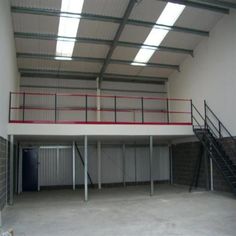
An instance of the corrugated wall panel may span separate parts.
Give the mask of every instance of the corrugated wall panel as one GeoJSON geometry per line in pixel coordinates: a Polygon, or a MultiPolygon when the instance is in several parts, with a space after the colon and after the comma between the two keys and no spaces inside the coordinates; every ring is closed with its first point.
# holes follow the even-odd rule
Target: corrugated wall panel
{"type": "Polygon", "coordinates": [[[59,149],[59,165],[58,163],[59,171],[58,169],[59,176],[58,181],[60,185],[72,185],[72,169],[73,171],[72,164],[72,149],[59,149]]]}
{"type": "Polygon", "coordinates": [[[39,172],[40,186],[54,186],[58,185],[57,176],[57,150],[56,148],[54,149],[39,149],[39,162],[40,160],[39,172]]]}

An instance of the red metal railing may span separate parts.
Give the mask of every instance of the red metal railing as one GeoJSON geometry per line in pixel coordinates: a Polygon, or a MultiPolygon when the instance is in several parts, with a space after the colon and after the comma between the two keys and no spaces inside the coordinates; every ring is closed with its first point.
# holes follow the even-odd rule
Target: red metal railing
{"type": "Polygon", "coordinates": [[[14,92],[10,92],[9,113],[9,123],[50,123],[73,124],[156,124],[164,124],[187,125],[191,125],[191,103],[189,99],[172,99],[153,97],[125,96],[104,95],[86,94],[50,93],[14,92]],[[172,107],[173,103],[177,103],[181,110],[171,110],[168,108],[172,107]]]}

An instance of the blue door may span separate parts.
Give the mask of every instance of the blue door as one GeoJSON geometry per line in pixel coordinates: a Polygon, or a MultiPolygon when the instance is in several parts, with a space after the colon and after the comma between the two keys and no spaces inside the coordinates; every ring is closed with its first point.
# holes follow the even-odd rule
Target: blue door
{"type": "Polygon", "coordinates": [[[34,148],[32,149],[26,148],[28,149],[23,149],[22,158],[22,185],[23,191],[37,191],[38,189],[38,150],[34,148]]]}

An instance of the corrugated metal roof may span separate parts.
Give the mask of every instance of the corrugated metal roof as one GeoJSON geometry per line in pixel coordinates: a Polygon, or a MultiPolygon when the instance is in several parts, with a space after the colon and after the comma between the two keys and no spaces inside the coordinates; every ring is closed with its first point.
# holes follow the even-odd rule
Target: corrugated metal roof
{"type": "Polygon", "coordinates": [[[73,71],[90,72],[99,72],[101,68],[102,65],[98,63],[83,62],[77,61],[62,61],[60,65],[60,70],[65,71],[73,71]]]}
{"type": "Polygon", "coordinates": [[[133,75],[137,75],[141,69],[140,67],[128,65],[111,64],[108,67],[106,72],[109,73],[120,74],[124,73],[122,74],[133,75]]]}
{"type": "Polygon", "coordinates": [[[105,58],[109,49],[109,45],[92,44],[78,43],[75,46],[73,56],[88,57],[94,57],[101,58],[105,58]]]}
{"type": "Polygon", "coordinates": [[[37,59],[32,59],[20,58],[22,59],[18,59],[18,66],[19,68],[36,69],[45,69],[58,71],[60,67],[60,61],[43,60],[37,59]]]}
{"type": "Polygon", "coordinates": [[[13,24],[15,33],[16,32],[27,32],[40,33],[57,34],[58,32],[59,17],[43,16],[38,15],[22,14],[18,14],[14,13],[12,14],[13,20],[13,24]]]}
{"type": "MultiPolygon", "coordinates": [[[[59,21],[59,17],[13,13],[13,23],[15,32],[23,32],[53,34],[57,35],[59,21]]],[[[21,58],[17,60],[20,68],[62,70],[88,72],[94,72],[99,73],[102,65],[99,63],[94,63],[74,61],[54,61],[21,58]]],[[[189,7],[186,8],[175,25],[203,30],[210,30],[223,15],[189,7]]],[[[81,19],[77,36],[98,39],[104,39],[113,40],[120,24],[115,23],[81,19]]],[[[93,14],[118,17],[122,18],[127,7],[129,0],[85,0],[83,12],[93,14]]],[[[167,3],[155,0],[138,1],[131,13],[130,19],[140,20],[152,22],[156,21],[167,3]]],[[[161,77],[167,77],[173,70],[148,67],[140,67],[128,65],[114,64],[110,64],[105,73],[135,75],[143,75],[161,77]]],[[[56,41],[32,39],[22,39],[16,38],[16,44],[17,52],[50,54],[54,54],[56,47],[56,41]]],[[[161,46],[194,49],[203,38],[200,36],[170,31],[161,46]]],[[[93,57],[106,58],[110,45],[82,43],[76,43],[73,55],[83,57],[93,57]]],[[[149,28],[131,25],[126,25],[122,34],[121,33],[120,41],[143,43],[152,28],[149,28]]],[[[23,7],[39,8],[60,10],[61,4],[61,0],[52,0],[48,1],[40,0],[11,0],[12,5],[23,7]]],[[[186,58],[186,54],[181,54],[166,52],[160,52],[156,51],[150,61],[153,63],[180,64],[186,58]]],[[[139,50],[138,48],[130,48],[118,46],[113,53],[112,58],[132,61],[139,50]]]]}
{"type": "Polygon", "coordinates": [[[163,10],[166,4],[166,3],[155,0],[141,0],[143,1],[138,1],[138,2],[135,6],[131,14],[130,19],[141,20],[145,21],[156,22],[156,21],[163,10]]]}
{"type": "Polygon", "coordinates": [[[161,68],[146,67],[142,67],[142,70],[136,75],[143,76],[149,76],[164,77],[168,77],[173,71],[174,70],[161,68]]]}
{"type": "Polygon", "coordinates": [[[83,12],[86,13],[90,13],[100,15],[113,16],[118,17],[122,17],[128,4],[129,0],[86,0],[84,1],[83,12]]]}
{"type": "Polygon", "coordinates": [[[11,5],[15,6],[24,7],[38,8],[42,8],[58,10],[61,8],[61,0],[51,0],[47,1],[43,0],[11,0],[11,5]]]}
{"type": "Polygon", "coordinates": [[[52,54],[51,55],[55,54],[56,46],[56,41],[48,40],[41,40],[27,39],[17,38],[15,39],[16,45],[16,50],[17,52],[32,53],[52,54]]]}
{"type": "Polygon", "coordinates": [[[190,7],[186,7],[185,9],[177,21],[175,25],[189,28],[193,28],[210,31],[212,28],[219,19],[222,18],[222,15],[223,14],[206,11],[203,10],[190,7]]]}
{"type": "Polygon", "coordinates": [[[119,25],[115,23],[105,22],[95,21],[81,20],[79,27],[77,36],[83,37],[105,39],[109,39],[113,40],[114,37],[119,25]]]}
{"type": "Polygon", "coordinates": [[[183,48],[190,49],[195,49],[195,48],[197,45],[202,39],[202,37],[201,36],[186,34],[181,33],[172,31],[170,31],[167,35],[165,39],[164,40],[161,45],[163,46],[167,46],[183,48]]]}
{"type": "Polygon", "coordinates": [[[183,60],[188,56],[184,54],[171,53],[167,52],[156,51],[150,60],[151,63],[156,63],[171,64],[175,64],[180,65],[183,60]]]}

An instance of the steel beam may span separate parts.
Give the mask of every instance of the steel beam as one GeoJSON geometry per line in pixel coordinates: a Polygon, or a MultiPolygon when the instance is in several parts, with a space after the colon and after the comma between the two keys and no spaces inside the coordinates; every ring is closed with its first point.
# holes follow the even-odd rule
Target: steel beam
{"type": "MultiPolygon", "coordinates": [[[[63,37],[55,35],[47,34],[32,33],[20,32],[15,32],[14,34],[15,38],[31,39],[44,40],[51,40],[58,41],[56,40],[67,41],[73,41],[77,43],[95,44],[102,45],[112,45],[112,40],[98,39],[89,38],[75,37],[63,37]]],[[[141,47],[146,48],[153,50],[156,50],[166,52],[182,54],[185,54],[193,56],[193,50],[191,50],[183,48],[179,48],[162,46],[156,46],[138,43],[135,43],[123,41],[118,41],[116,46],[132,48],[136,48],[140,49],[141,47]]]]}
{"type": "MultiPolygon", "coordinates": [[[[66,71],[46,70],[42,70],[32,69],[20,68],[19,71],[21,73],[21,77],[40,78],[64,79],[85,80],[93,80],[95,81],[98,75],[98,74],[86,72],[72,71],[66,71]]],[[[163,85],[165,81],[168,81],[168,78],[164,77],[142,76],[135,76],[122,74],[118,74],[106,73],[108,74],[104,74],[104,81],[113,82],[145,83],[146,84],[158,84],[163,85]]]]}
{"type": "MultiPolygon", "coordinates": [[[[77,13],[63,12],[56,10],[48,9],[34,8],[20,7],[12,6],[10,10],[14,13],[35,14],[36,15],[57,16],[58,17],[63,14],[65,18],[66,17],[77,18],[87,20],[99,21],[112,23],[121,24],[123,20],[123,18],[121,18],[109,16],[96,15],[83,13],[79,14],[77,13]]],[[[180,32],[181,33],[185,33],[203,36],[207,37],[209,36],[209,32],[207,31],[189,28],[184,27],[172,26],[165,25],[161,24],[157,24],[152,22],[128,19],[125,23],[129,25],[140,26],[150,28],[154,27],[159,28],[164,30],[180,32]]]]}
{"type": "MultiPolygon", "coordinates": [[[[50,55],[46,54],[28,53],[17,53],[17,58],[25,58],[36,59],[49,60],[58,61],[58,59],[55,59],[55,57],[64,59],[66,57],[60,56],[50,55]]],[[[95,63],[106,63],[107,59],[102,58],[82,57],[73,56],[72,58],[68,57],[69,58],[72,60],[70,61],[81,61],[95,63]]],[[[158,63],[145,63],[146,67],[152,67],[170,69],[180,71],[180,69],[179,65],[166,64],[158,63]]],[[[134,61],[123,60],[113,59],[109,59],[109,63],[113,64],[130,65],[134,61]]],[[[102,78],[104,74],[100,72],[99,76],[101,76],[98,78],[102,78]]]]}
{"type": "Polygon", "coordinates": [[[111,58],[119,40],[122,33],[125,27],[129,17],[137,1],[135,0],[130,0],[123,17],[121,21],[118,29],[114,38],[111,46],[107,54],[106,58],[100,71],[99,76],[100,81],[99,82],[101,83],[104,74],[110,62],[112,61],[111,58]]]}
{"type": "Polygon", "coordinates": [[[221,2],[223,1],[209,0],[159,0],[157,1],[167,2],[165,3],[170,2],[180,4],[191,7],[215,12],[225,14],[229,14],[229,9],[230,7],[226,5],[220,4],[216,4],[216,2],[221,2]],[[212,2],[215,2],[215,4],[208,4],[212,2]]]}

